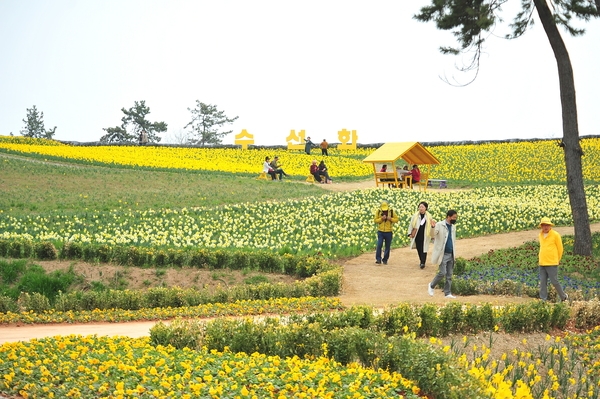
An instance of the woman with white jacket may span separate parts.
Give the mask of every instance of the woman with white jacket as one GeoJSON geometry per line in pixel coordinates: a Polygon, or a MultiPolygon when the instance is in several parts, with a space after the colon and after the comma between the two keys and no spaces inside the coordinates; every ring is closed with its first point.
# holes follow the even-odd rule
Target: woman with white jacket
{"type": "Polygon", "coordinates": [[[421,201],[418,206],[418,211],[413,216],[408,227],[407,235],[411,237],[410,250],[416,247],[420,261],[420,268],[424,269],[425,267],[430,239],[431,228],[435,227],[436,221],[431,216],[427,210],[428,206],[427,202],[421,201]]]}

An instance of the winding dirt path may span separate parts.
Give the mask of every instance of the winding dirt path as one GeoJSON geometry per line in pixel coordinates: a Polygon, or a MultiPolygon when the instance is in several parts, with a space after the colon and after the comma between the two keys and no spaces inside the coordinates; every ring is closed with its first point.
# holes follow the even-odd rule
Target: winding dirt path
{"type": "MultiPolygon", "coordinates": [[[[437,266],[428,263],[425,269],[421,270],[416,250],[411,250],[407,247],[393,249],[387,266],[376,265],[373,253],[364,254],[349,260],[344,265],[344,286],[340,299],[345,306],[360,304],[381,307],[400,302],[423,303],[444,303],[448,301],[440,290],[436,290],[435,295],[430,297],[427,291],[427,286],[437,272],[437,266]]],[[[538,229],[457,240],[456,251],[458,257],[469,259],[496,249],[515,247],[537,239],[538,229]]],[[[532,300],[530,298],[479,295],[459,297],[454,300],[466,303],[474,303],[487,302],[495,304],[518,303],[532,300]]],[[[562,235],[573,235],[573,227],[557,227],[556,230],[562,235]]],[[[600,223],[591,224],[592,232],[600,231],[600,223]]]]}

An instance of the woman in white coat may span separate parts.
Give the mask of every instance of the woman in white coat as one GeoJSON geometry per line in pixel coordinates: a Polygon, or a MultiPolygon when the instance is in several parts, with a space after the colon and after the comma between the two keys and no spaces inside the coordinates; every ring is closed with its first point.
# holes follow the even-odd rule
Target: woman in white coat
{"type": "Polygon", "coordinates": [[[428,203],[423,201],[418,204],[418,211],[413,216],[408,227],[407,233],[411,238],[410,250],[416,247],[420,261],[420,268],[424,269],[425,267],[430,239],[431,228],[435,227],[436,221],[431,216],[428,211],[428,203]]]}

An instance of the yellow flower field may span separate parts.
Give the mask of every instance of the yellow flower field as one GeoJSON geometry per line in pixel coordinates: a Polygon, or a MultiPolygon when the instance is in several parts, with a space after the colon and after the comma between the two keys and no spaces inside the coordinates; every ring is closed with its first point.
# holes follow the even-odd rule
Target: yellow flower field
{"type": "MultiPolygon", "coordinates": [[[[320,154],[307,155],[302,152],[283,149],[195,148],[156,146],[72,146],[46,140],[23,139],[0,136],[0,150],[90,162],[135,167],[213,171],[236,173],[257,174],[261,172],[265,157],[279,156],[284,170],[290,175],[306,176],[312,159],[322,160],[320,154]]],[[[430,177],[472,183],[511,183],[524,184],[550,182],[563,182],[566,176],[563,153],[556,140],[545,140],[427,147],[442,163],[431,167],[430,177]]],[[[372,175],[372,166],[361,161],[376,148],[360,148],[356,150],[332,151],[332,155],[324,159],[332,176],[339,177],[349,176],[366,178],[372,175]]],[[[584,179],[596,182],[600,181],[600,138],[581,139],[581,144],[585,155],[582,159],[584,179]]],[[[422,172],[427,171],[427,167],[422,165],[422,172]]]]}

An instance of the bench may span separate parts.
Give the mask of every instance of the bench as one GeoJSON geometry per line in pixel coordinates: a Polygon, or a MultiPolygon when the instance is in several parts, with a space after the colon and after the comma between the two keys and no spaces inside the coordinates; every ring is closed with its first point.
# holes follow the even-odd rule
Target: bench
{"type": "Polygon", "coordinates": [[[393,185],[395,187],[412,187],[410,177],[403,179],[401,175],[397,175],[393,172],[376,172],[375,175],[376,182],[376,186],[382,185],[384,188],[386,184],[389,186],[393,185]]]}
{"type": "Polygon", "coordinates": [[[439,184],[439,188],[447,188],[447,180],[445,179],[429,179],[427,184],[429,187],[433,187],[433,184],[439,184]]]}

